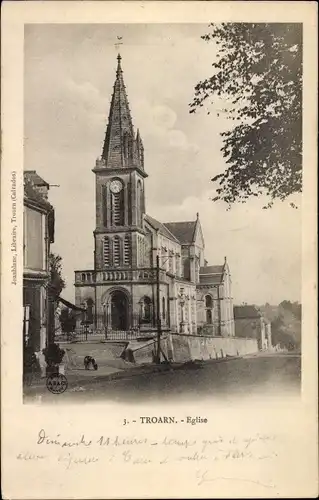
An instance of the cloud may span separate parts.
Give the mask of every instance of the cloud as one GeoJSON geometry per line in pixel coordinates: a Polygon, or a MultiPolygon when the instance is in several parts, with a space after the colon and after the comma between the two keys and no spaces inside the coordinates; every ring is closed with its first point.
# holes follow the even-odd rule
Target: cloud
{"type": "Polygon", "coordinates": [[[177,116],[175,112],[170,108],[168,106],[160,105],[156,105],[152,107],[151,108],[151,112],[153,116],[154,123],[159,127],[165,130],[173,128],[173,127],[176,122],[177,116]]]}
{"type": "Polygon", "coordinates": [[[105,108],[105,97],[101,95],[99,91],[91,82],[87,81],[81,81],[77,82],[69,78],[65,83],[65,91],[71,93],[73,97],[76,101],[79,106],[84,105],[84,106],[89,105],[91,109],[95,110],[99,112],[105,108]]]}
{"type": "Polygon", "coordinates": [[[136,108],[139,111],[135,114],[136,118],[136,121],[141,129],[143,137],[152,139],[158,142],[157,147],[159,148],[166,149],[170,147],[184,151],[187,150],[197,151],[198,147],[189,140],[186,133],[179,129],[174,127],[177,121],[177,113],[170,107],[166,105],[154,104],[144,99],[138,102],[136,108]]]}

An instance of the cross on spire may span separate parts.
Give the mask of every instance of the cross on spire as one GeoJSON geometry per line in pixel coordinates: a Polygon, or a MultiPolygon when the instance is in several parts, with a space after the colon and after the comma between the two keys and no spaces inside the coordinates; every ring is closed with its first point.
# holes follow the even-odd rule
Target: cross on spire
{"type": "MultiPolygon", "coordinates": [[[[117,41],[114,45],[117,51],[119,51],[119,46],[124,44],[123,43],[122,41],[121,43],[122,37],[117,36],[117,41]]],[[[119,53],[118,58],[119,60],[120,55],[119,53]]]]}

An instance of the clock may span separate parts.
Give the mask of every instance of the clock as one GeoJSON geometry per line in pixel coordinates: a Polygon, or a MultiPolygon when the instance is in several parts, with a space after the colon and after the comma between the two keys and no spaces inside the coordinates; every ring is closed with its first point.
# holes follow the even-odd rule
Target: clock
{"type": "Polygon", "coordinates": [[[121,182],[122,181],[117,180],[113,180],[110,185],[110,189],[113,194],[117,194],[118,193],[122,190],[123,186],[121,182]]]}

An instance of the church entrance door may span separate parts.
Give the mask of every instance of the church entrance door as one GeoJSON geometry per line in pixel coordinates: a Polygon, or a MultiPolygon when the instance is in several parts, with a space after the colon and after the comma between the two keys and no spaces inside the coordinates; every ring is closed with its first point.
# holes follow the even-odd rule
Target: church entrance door
{"type": "Polygon", "coordinates": [[[127,297],[125,293],[121,291],[114,291],[111,297],[111,320],[112,330],[120,330],[124,331],[128,329],[128,323],[129,325],[128,318],[129,317],[128,310],[128,301],[127,297]]]}

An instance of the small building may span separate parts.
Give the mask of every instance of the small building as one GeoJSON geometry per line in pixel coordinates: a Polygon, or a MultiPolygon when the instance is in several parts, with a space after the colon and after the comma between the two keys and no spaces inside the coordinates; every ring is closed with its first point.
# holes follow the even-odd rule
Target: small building
{"type": "Polygon", "coordinates": [[[24,176],[24,199],[23,222],[23,257],[24,261],[23,276],[23,306],[24,310],[23,333],[24,347],[32,348],[33,352],[37,352],[43,349],[47,343],[48,327],[48,296],[47,287],[50,276],[49,265],[50,244],[54,242],[54,210],[52,206],[47,200],[49,185],[34,171],[25,171],[24,176]]]}
{"type": "Polygon", "coordinates": [[[236,337],[249,338],[253,338],[257,339],[259,350],[266,350],[272,348],[271,329],[271,323],[264,317],[259,309],[254,305],[234,306],[235,332],[236,337]]]}

